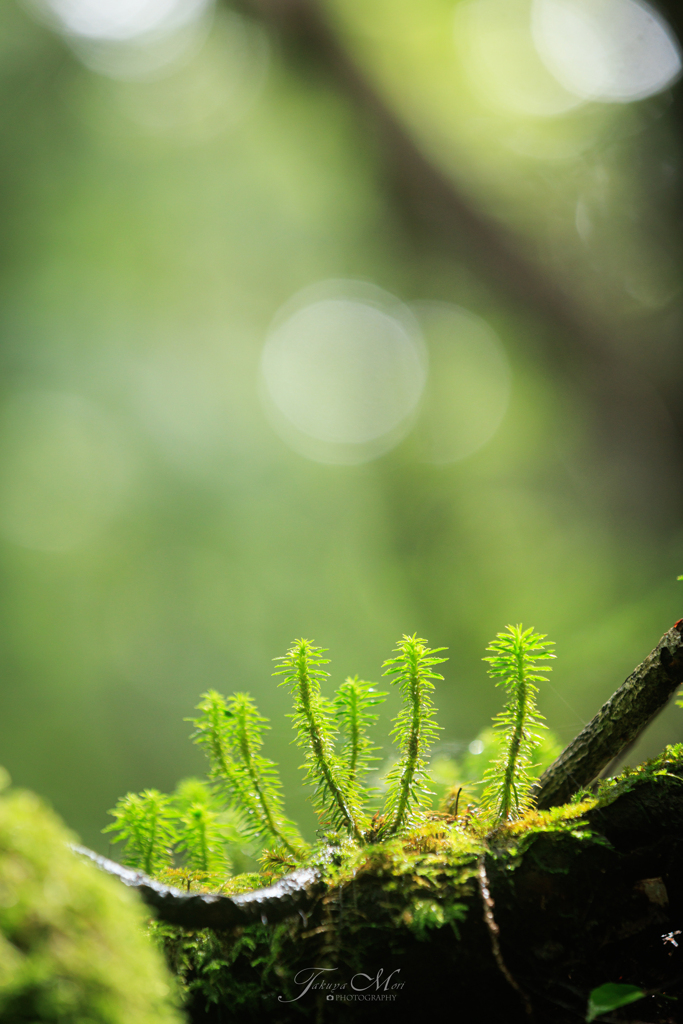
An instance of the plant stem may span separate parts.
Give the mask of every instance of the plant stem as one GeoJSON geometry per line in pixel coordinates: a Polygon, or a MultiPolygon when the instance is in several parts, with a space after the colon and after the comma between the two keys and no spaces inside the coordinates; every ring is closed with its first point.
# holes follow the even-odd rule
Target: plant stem
{"type": "Polygon", "coordinates": [[[515,713],[514,729],[511,737],[507,762],[504,777],[504,785],[500,809],[500,816],[505,820],[509,818],[514,802],[515,810],[518,810],[517,790],[515,784],[515,780],[517,776],[517,764],[523,737],[524,724],[527,710],[527,691],[523,649],[520,644],[514,655],[517,665],[517,673],[518,685],[516,689],[517,699],[515,713]]]}
{"type": "Polygon", "coordinates": [[[302,643],[297,654],[296,669],[302,710],[306,719],[308,733],[312,749],[317,763],[322,773],[330,793],[338,808],[345,825],[350,829],[357,841],[362,842],[362,836],[326,755],[321,729],[312,706],[311,695],[311,688],[306,657],[306,650],[302,643]]]}
{"type": "Polygon", "coordinates": [[[147,846],[145,852],[144,869],[147,874],[151,873],[153,866],[153,857],[157,831],[158,819],[157,813],[153,811],[150,817],[151,833],[148,838],[147,846]]]}
{"type": "Polygon", "coordinates": [[[350,786],[354,785],[360,744],[360,728],[358,718],[358,694],[353,688],[350,693],[350,698],[349,702],[350,712],[348,717],[349,729],[349,741],[350,745],[349,768],[348,781],[350,786]]]}
{"type": "Polygon", "coordinates": [[[246,727],[246,710],[241,707],[240,712],[241,719],[239,732],[240,738],[240,752],[250,780],[259,802],[268,828],[273,835],[285,846],[289,853],[296,856],[298,852],[282,833],[277,824],[271,808],[261,785],[260,777],[253,763],[252,751],[249,745],[246,727]]]}
{"type": "Polygon", "coordinates": [[[415,657],[411,659],[409,687],[410,701],[412,708],[411,724],[410,733],[407,745],[407,754],[405,766],[400,781],[400,793],[394,820],[388,831],[390,835],[396,833],[402,824],[406,813],[420,748],[420,726],[422,721],[421,684],[415,657]]]}

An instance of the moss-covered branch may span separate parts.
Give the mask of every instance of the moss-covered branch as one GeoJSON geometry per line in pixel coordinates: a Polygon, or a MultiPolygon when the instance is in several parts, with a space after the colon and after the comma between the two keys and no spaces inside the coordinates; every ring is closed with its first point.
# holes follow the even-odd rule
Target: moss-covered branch
{"type": "Polygon", "coordinates": [[[124,885],[137,891],[145,903],[156,911],[159,918],[169,923],[192,929],[209,928],[225,929],[263,921],[274,923],[300,911],[305,912],[314,902],[321,889],[320,877],[317,870],[310,868],[296,871],[269,887],[233,896],[211,893],[186,892],[176,887],[161,883],[142,872],[125,867],[82,846],[74,844],[72,848],[74,852],[92,861],[103,871],[118,878],[124,885]]]}
{"type": "Polygon", "coordinates": [[[590,784],[600,773],[647,725],[668,701],[674,692],[683,682],[683,619],[665,634],[651,653],[631,674],[594,717],[543,774],[531,791],[539,809],[545,809],[565,803],[577,790],[590,784]]]}

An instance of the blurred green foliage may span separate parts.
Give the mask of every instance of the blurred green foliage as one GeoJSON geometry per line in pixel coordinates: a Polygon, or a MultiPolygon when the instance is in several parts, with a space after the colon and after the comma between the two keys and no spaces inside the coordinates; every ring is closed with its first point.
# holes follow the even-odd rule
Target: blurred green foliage
{"type": "MultiPolygon", "coordinates": [[[[635,104],[589,103],[544,119],[502,108],[478,93],[454,43],[452,3],[333,0],[325,8],[344,45],[428,158],[487,214],[514,231],[520,251],[541,263],[604,329],[617,366],[637,364],[638,413],[617,422],[591,393],[604,365],[585,364],[553,325],[497,288],[472,259],[469,240],[432,235],[403,204],[378,133],[312,56],[251,19],[221,6],[204,45],[164,76],[128,81],[90,70],[61,37],[12,1],[0,8],[0,340],[3,375],[0,439],[1,664],[0,751],[15,780],[46,795],[86,842],[101,849],[105,811],[122,792],[171,786],[202,766],[182,724],[204,689],[249,691],[274,724],[268,751],[280,764],[293,815],[312,832],[314,820],[294,782],[299,756],[290,745],[287,696],[271,682],[272,659],[295,634],[329,647],[341,680],[352,670],[373,680],[395,635],[416,632],[449,649],[450,661],[436,692],[446,757],[465,749],[498,707],[480,653],[500,621],[525,621],[556,637],[561,666],[539,704],[551,727],[568,741],[681,613],[675,578],[683,553],[671,425],[651,379],[666,379],[678,348],[680,258],[672,229],[681,156],[664,94],[635,104]],[[370,281],[419,313],[433,369],[413,430],[386,455],[357,465],[324,464],[294,452],[271,427],[259,395],[259,360],[273,317],[300,289],[330,279],[370,281]],[[420,313],[420,302],[459,307],[500,338],[511,381],[509,406],[491,440],[466,457],[437,464],[426,459],[428,431],[460,429],[448,397],[505,390],[500,366],[465,379],[444,338],[443,318],[420,313]]],[[[681,736],[677,718],[663,716],[632,757],[637,760],[681,736]]],[[[380,741],[399,705],[394,694],[380,715],[380,741]]]]}
{"type": "Polygon", "coordinates": [[[95,1024],[175,1024],[182,1019],[171,1003],[172,979],[163,966],[160,954],[148,943],[144,931],[145,914],[137,895],[75,856],[66,845],[74,837],[33,793],[11,790],[0,797],[0,1017],[3,1021],[88,1022],[95,1024]]]}

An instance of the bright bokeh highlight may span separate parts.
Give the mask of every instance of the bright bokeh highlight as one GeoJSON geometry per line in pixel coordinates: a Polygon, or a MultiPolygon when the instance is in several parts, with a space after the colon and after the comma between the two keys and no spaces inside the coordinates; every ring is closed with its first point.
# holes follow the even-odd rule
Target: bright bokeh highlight
{"type": "Polygon", "coordinates": [[[196,19],[208,4],[209,0],[41,0],[41,6],[53,13],[65,32],[77,36],[101,40],[130,40],[146,34],[172,31],[196,19]]]}
{"type": "Polygon", "coordinates": [[[583,100],[564,87],[548,69],[537,51],[531,32],[531,0],[467,0],[455,7],[454,40],[457,57],[462,63],[468,84],[475,95],[490,109],[524,116],[551,117],[564,114],[580,105],[583,100]]]}
{"type": "Polygon", "coordinates": [[[261,369],[266,395],[283,428],[282,435],[294,448],[319,461],[342,462],[365,462],[396,444],[406,432],[423,391],[427,375],[426,356],[418,325],[409,310],[391,295],[363,282],[329,281],[297,296],[279,315],[267,339],[262,358],[261,369]]]}
{"type": "Polygon", "coordinates": [[[27,0],[30,9],[37,17],[63,36],[80,61],[90,70],[114,79],[125,81],[153,79],[166,76],[190,60],[201,51],[210,32],[213,20],[213,0],[27,0]]]}
{"type": "Polygon", "coordinates": [[[642,0],[534,0],[532,22],[533,36],[539,55],[550,72],[567,91],[584,99],[623,103],[643,99],[669,87],[681,73],[680,48],[670,28],[654,9],[642,0]]]}

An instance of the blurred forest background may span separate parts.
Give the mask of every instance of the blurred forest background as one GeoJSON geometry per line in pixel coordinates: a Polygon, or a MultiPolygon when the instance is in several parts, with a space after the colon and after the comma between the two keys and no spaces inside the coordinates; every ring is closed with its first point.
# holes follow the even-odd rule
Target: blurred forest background
{"type": "MultiPolygon", "coordinates": [[[[171,789],[180,777],[204,770],[187,721],[203,689],[249,690],[273,724],[266,753],[282,764],[290,814],[313,828],[290,740],[289,699],[272,678],[273,659],[300,635],[329,649],[334,683],[353,673],[375,680],[401,633],[416,633],[450,654],[436,698],[445,753],[463,751],[502,703],[481,662],[487,642],[509,622],[532,626],[556,640],[558,660],[539,705],[562,740],[568,741],[683,612],[683,396],[681,196],[683,105],[677,7],[627,0],[347,0],[6,0],[0,7],[0,323],[2,370],[0,421],[0,759],[16,782],[45,795],[88,844],[105,851],[106,811],[126,790],[171,789]]],[[[672,707],[646,732],[631,760],[683,738],[683,712],[672,707]]],[[[392,694],[380,724],[384,739],[398,702],[392,694]]]]}

